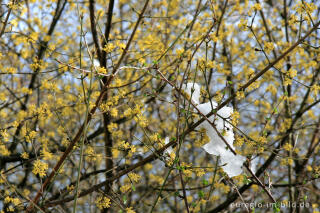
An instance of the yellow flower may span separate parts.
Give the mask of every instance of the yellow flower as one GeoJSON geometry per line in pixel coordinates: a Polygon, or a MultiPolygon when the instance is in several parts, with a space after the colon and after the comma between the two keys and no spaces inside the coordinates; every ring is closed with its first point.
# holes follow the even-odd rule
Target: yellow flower
{"type": "Polygon", "coordinates": [[[183,169],[183,174],[187,176],[185,177],[192,177],[192,171],[189,169],[185,169],[184,171],[183,169]]]}
{"type": "Polygon", "coordinates": [[[287,164],[292,166],[294,161],[293,160],[292,158],[288,158],[287,162],[289,163],[287,164]]]}
{"type": "Polygon", "coordinates": [[[320,86],[315,84],[311,87],[311,91],[313,91],[316,96],[317,96],[320,90],[320,86]]]}
{"type": "Polygon", "coordinates": [[[130,148],[128,155],[130,158],[136,151],[136,147],[133,145],[131,145],[130,148]]]}
{"type": "Polygon", "coordinates": [[[32,94],[32,90],[26,87],[22,87],[24,88],[21,88],[21,91],[22,93],[31,95],[32,94]]]}
{"type": "Polygon", "coordinates": [[[247,24],[247,20],[243,19],[240,19],[240,23],[238,24],[238,28],[243,31],[246,30],[247,24]]]}
{"type": "Polygon", "coordinates": [[[205,173],[206,172],[202,169],[197,169],[196,172],[196,176],[198,177],[202,177],[205,173]]]}
{"type": "Polygon", "coordinates": [[[311,172],[313,170],[311,166],[309,164],[307,167],[307,171],[311,172]]]}
{"type": "Polygon", "coordinates": [[[128,207],[130,208],[126,208],[126,212],[129,213],[135,213],[135,211],[131,208],[133,207],[128,207]]]}
{"type": "Polygon", "coordinates": [[[11,201],[11,199],[8,195],[6,198],[5,196],[4,203],[10,203],[11,201]]]}
{"type": "Polygon", "coordinates": [[[136,182],[140,182],[139,181],[141,177],[141,176],[135,173],[129,173],[129,175],[127,176],[131,177],[129,178],[136,182]]]}
{"type": "Polygon", "coordinates": [[[297,76],[297,70],[291,69],[290,68],[289,73],[290,78],[295,78],[293,77],[297,76]]]}
{"type": "Polygon", "coordinates": [[[126,184],[120,187],[120,191],[123,193],[129,192],[131,189],[131,184],[126,184]]]}
{"type": "Polygon", "coordinates": [[[38,174],[40,177],[44,177],[46,175],[46,171],[48,168],[48,164],[39,160],[38,158],[34,163],[33,165],[33,169],[32,172],[36,175],[38,174]]]}
{"type": "Polygon", "coordinates": [[[0,134],[2,137],[3,141],[8,142],[9,140],[9,133],[8,135],[7,130],[2,130],[1,129],[0,134]]]}
{"type": "Polygon", "coordinates": [[[134,119],[140,126],[144,128],[145,127],[148,125],[148,121],[146,117],[141,114],[138,114],[134,119]]]}
{"type": "Polygon", "coordinates": [[[109,198],[108,198],[104,196],[101,196],[97,198],[95,202],[97,207],[100,209],[109,208],[111,203],[109,198]]]}
{"type": "Polygon", "coordinates": [[[28,132],[30,133],[25,137],[27,142],[30,142],[36,137],[37,133],[36,131],[30,131],[32,132],[28,132]]]}
{"type": "Polygon", "coordinates": [[[187,196],[187,199],[188,203],[191,203],[193,199],[193,197],[191,196],[187,196]]]}
{"type": "Polygon", "coordinates": [[[259,190],[259,186],[257,185],[252,185],[252,187],[250,188],[252,188],[254,192],[258,192],[259,190]]]}
{"type": "Polygon", "coordinates": [[[177,49],[176,52],[176,53],[178,56],[182,55],[185,50],[182,48],[181,49],[177,49]]]}
{"type": "Polygon", "coordinates": [[[106,53],[109,53],[113,51],[115,47],[114,44],[110,43],[109,43],[106,45],[105,46],[103,49],[106,53]]]}
{"type": "Polygon", "coordinates": [[[117,130],[118,125],[115,123],[110,123],[108,126],[108,130],[111,132],[115,131],[116,128],[117,130]]]}
{"type": "Polygon", "coordinates": [[[286,151],[290,151],[292,149],[292,145],[290,143],[286,143],[283,147],[286,151]]]}
{"type": "Polygon", "coordinates": [[[8,67],[4,69],[4,72],[9,74],[13,74],[17,72],[16,68],[12,67],[8,67]]]}
{"type": "Polygon", "coordinates": [[[71,193],[74,189],[74,185],[70,185],[70,187],[68,184],[67,189],[67,191],[71,192],[70,193],[71,195],[71,193]]]}
{"type": "Polygon", "coordinates": [[[53,159],[53,154],[49,151],[48,150],[45,146],[41,151],[41,155],[42,155],[44,160],[49,160],[53,159]]]}
{"type": "Polygon", "coordinates": [[[266,53],[270,53],[274,48],[274,44],[271,42],[265,42],[264,45],[264,50],[266,53]]]}
{"type": "Polygon", "coordinates": [[[21,204],[21,200],[18,198],[12,198],[11,201],[14,205],[15,206],[17,206],[21,204]]]}
{"type": "Polygon", "coordinates": [[[133,109],[129,108],[128,109],[124,111],[124,116],[127,117],[131,116],[132,114],[132,110],[133,109]]]}
{"type": "Polygon", "coordinates": [[[110,111],[110,115],[113,117],[117,117],[118,115],[118,110],[116,108],[112,108],[110,111]]]}
{"type": "Polygon", "coordinates": [[[98,73],[105,74],[107,74],[107,72],[106,68],[102,67],[99,67],[98,69],[98,73]]]}
{"type": "Polygon", "coordinates": [[[245,98],[244,92],[243,91],[240,91],[236,92],[236,97],[239,101],[240,100],[245,98]]]}
{"type": "Polygon", "coordinates": [[[234,125],[238,125],[237,124],[239,121],[240,116],[239,112],[235,111],[234,111],[231,116],[232,118],[232,122],[230,122],[234,125]]]}
{"type": "Polygon", "coordinates": [[[6,101],[7,97],[8,96],[4,93],[0,93],[0,101],[6,101]]]}
{"type": "Polygon", "coordinates": [[[258,11],[262,9],[262,7],[260,3],[257,3],[253,5],[253,9],[255,10],[259,10],[258,11]]]}
{"type": "Polygon", "coordinates": [[[127,149],[131,146],[130,145],[129,143],[124,141],[120,141],[119,144],[119,148],[127,150],[125,149],[127,149]]]}
{"type": "Polygon", "coordinates": [[[7,149],[5,145],[1,144],[0,147],[0,155],[7,156],[11,155],[10,154],[10,151],[7,149]]]}
{"type": "Polygon", "coordinates": [[[27,152],[23,152],[21,155],[22,158],[25,159],[29,159],[29,154],[27,152]]]}

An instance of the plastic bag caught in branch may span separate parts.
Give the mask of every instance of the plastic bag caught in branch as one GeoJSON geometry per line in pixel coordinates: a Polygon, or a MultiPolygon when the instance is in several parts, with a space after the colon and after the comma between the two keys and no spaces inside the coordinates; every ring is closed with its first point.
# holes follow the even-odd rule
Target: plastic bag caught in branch
{"type": "MultiPolygon", "coordinates": [[[[234,155],[227,147],[227,146],[217,133],[215,129],[212,127],[208,121],[205,121],[199,125],[196,129],[205,129],[211,141],[203,146],[204,150],[210,154],[220,156],[220,162],[224,170],[228,175],[230,177],[236,176],[242,174],[242,164],[246,161],[246,157],[239,155],[240,154],[234,155]]],[[[230,146],[230,147],[234,149],[233,143],[234,139],[233,126],[227,121],[230,121],[230,117],[234,110],[230,107],[224,107],[217,111],[217,116],[212,115],[208,118],[216,127],[216,128],[230,146]]],[[[200,92],[200,86],[196,83],[187,83],[183,88],[185,92],[191,96],[193,102],[194,102],[201,113],[205,115],[211,112],[215,108],[217,107],[217,103],[213,101],[202,104],[199,104],[200,92]],[[193,91],[192,96],[191,91],[193,91]]]]}
{"type": "Polygon", "coordinates": [[[191,95],[191,99],[194,104],[198,105],[200,103],[199,99],[200,101],[200,86],[196,83],[187,83],[182,86],[182,90],[184,90],[190,97],[191,95]]]}

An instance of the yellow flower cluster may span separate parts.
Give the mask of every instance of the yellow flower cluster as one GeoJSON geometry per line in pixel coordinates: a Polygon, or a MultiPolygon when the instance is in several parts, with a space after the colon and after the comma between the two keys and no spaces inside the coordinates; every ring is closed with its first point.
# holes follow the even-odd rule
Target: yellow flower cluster
{"type": "Polygon", "coordinates": [[[244,143],[245,139],[243,137],[237,136],[236,135],[234,145],[237,147],[241,147],[244,143]]]}
{"type": "Polygon", "coordinates": [[[185,50],[182,48],[176,50],[176,54],[179,56],[183,56],[181,55],[183,54],[185,50]]]}
{"type": "Polygon", "coordinates": [[[260,3],[255,3],[253,6],[254,11],[255,10],[259,10],[258,11],[262,9],[262,7],[260,3]]]}
{"type": "Polygon", "coordinates": [[[97,73],[106,74],[107,74],[107,69],[103,67],[99,67],[97,71],[99,72],[97,73]]]}
{"type": "Polygon", "coordinates": [[[6,129],[0,131],[0,135],[2,136],[2,140],[6,142],[10,141],[9,140],[9,135],[6,129]]]}
{"type": "Polygon", "coordinates": [[[141,176],[137,174],[132,172],[133,173],[129,173],[129,175],[128,175],[130,179],[137,183],[140,181],[141,177],[141,176]]]}
{"type": "Polygon", "coordinates": [[[280,164],[283,166],[291,165],[292,166],[294,161],[293,160],[292,158],[283,158],[280,160],[280,164]]]}
{"type": "Polygon", "coordinates": [[[134,119],[139,125],[140,126],[144,128],[145,127],[148,125],[148,120],[145,116],[141,114],[137,114],[135,118],[134,119]]]}
{"type": "Polygon", "coordinates": [[[234,111],[231,116],[231,121],[232,125],[236,126],[238,124],[240,117],[240,115],[238,111],[234,111]]]}
{"type": "Polygon", "coordinates": [[[311,86],[311,90],[315,95],[316,97],[319,93],[320,89],[320,85],[314,84],[315,85],[311,86]]]}
{"type": "Polygon", "coordinates": [[[115,123],[112,123],[112,122],[107,126],[109,127],[107,127],[110,132],[111,132],[115,131],[118,127],[119,126],[115,123]]]}
{"type": "Polygon", "coordinates": [[[95,162],[99,163],[102,159],[102,154],[95,153],[95,151],[93,147],[91,146],[87,146],[85,150],[86,160],[89,162],[95,162]]]}
{"type": "Polygon", "coordinates": [[[46,174],[46,172],[48,168],[48,164],[44,162],[42,162],[42,161],[38,159],[34,162],[33,167],[32,173],[36,175],[38,174],[41,178],[45,176],[46,174]]]}
{"type": "Polygon", "coordinates": [[[96,206],[100,209],[109,208],[111,203],[109,198],[104,196],[99,196],[96,200],[95,202],[96,206]]]}
{"type": "Polygon", "coordinates": [[[127,108],[124,112],[124,116],[126,117],[130,117],[132,115],[133,111],[131,108],[127,108]]]}
{"type": "Polygon", "coordinates": [[[111,43],[109,43],[106,45],[105,46],[103,49],[106,53],[110,53],[111,52],[115,49],[115,45],[111,43]]]}
{"type": "Polygon", "coordinates": [[[126,213],[137,213],[131,208],[133,207],[130,207],[126,208],[126,213]]]}
{"type": "Polygon", "coordinates": [[[68,190],[71,195],[72,193],[72,192],[74,189],[75,188],[74,185],[68,185],[67,188],[67,192],[68,190]]]}
{"type": "Polygon", "coordinates": [[[288,151],[292,150],[292,145],[290,143],[286,143],[283,147],[286,151],[288,151]]]}
{"type": "Polygon", "coordinates": [[[205,175],[205,170],[203,169],[195,169],[196,176],[199,177],[203,177],[201,176],[205,175]]]}
{"type": "Polygon", "coordinates": [[[225,183],[220,183],[216,182],[215,184],[214,182],[214,186],[215,188],[220,190],[224,193],[228,193],[230,190],[230,186],[223,184],[225,183]]]}
{"type": "Polygon", "coordinates": [[[23,152],[21,155],[22,158],[25,159],[29,159],[29,154],[27,152],[23,152]]]}
{"type": "Polygon", "coordinates": [[[162,176],[155,175],[151,173],[150,176],[149,175],[151,181],[154,182],[159,183],[157,184],[162,185],[164,180],[162,176]]]}
{"type": "Polygon", "coordinates": [[[4,203],[11,203],[15,205],[16,206],[20,205],[22,203],[20,199],[19,198],[15,198],[7,196],[6,198],[5,196],[4,203]]]}
{"type": "Polygon", "coordinates": [[[274,44],[271,42],[265,42],[264,45],[264,51],[269,54],[273,49],[274,51],[274,44]]]}
{"type": "Polygon", "coordinates": [[[32,94],[32,90],[26,87],[22,87],[24,88],[21,88],[21,93],[27,94],[31,95],[32,94]]]}
{"type": "Polygon", "coordinates": [[[43,145],[43,147],[41,151],[41,158],[42,156],[44,160],[49,160],[53,159],[54,156],[53,155],[46,146],[47,145],[43,145]]]}
{"type": "Polygon", "coordinates": [[[8,74],[13,74],[17,72],[16,68],[12,67],[6,67],[5,69],[4,67],[4,72],[8,74]]]}
{"type": "Polygon", "coordinates": [[[37,132],[35,131],[30,131],[26,136],[25,138],[27,142],[30,142],[28,143],[32,142],[33,138],[34,140],[37,135],[37,132]]]}
{"type": "Polygon", "coordinates": [[[236,95],[237,100],[240,100],[245,98],[245,95],[243,91],[238,91],[237,90],[236,95]]]}
{"type": "Polygon", "coordinates": [[[243,31],[245,31],[247,28],[247,20],[243,19],[240,19],[240,23],[238,24],[238,28],[243,31]]]}
{"type": "Polygon", "coordinates": [[[199,148],[200,147],[201,147],[207,143],[210,142],[210,139],[205,128],[201,128],[199,131],[199,133],[200,137],[196,140],[195,141],[194,145],[199,148]]]}
{"type": "Polygon", "coordinates": [[[109,112],[112,117],[117,117],[118,115],[118,110],[116,108],[112,108],[112,110],[111,108],[109,112]]]}
{"type": "Polygon", "coordinates": [[[11,152],[10,152],[4,144],[3,145],[1,141],[0,144],[0,155],[5,156],[9,156],[11,152]]]}
{"type": "Polygon", "coordinates": [[[182,162],[181,165],[182,168],[183,166],[183,173],[186,177],[191,178],[193,173],[193,171],[191,167],[190,169],[191,165],[192,164],[188,164],[184,162],[182,162]]]}
{"type": "MultiPolygon", "coordinates": [[[[16,209],[16,211],[18,210],[22,210],[20,209],[24,206],[22,206],[22,202],[19,198],[9,197],[11,196],[6,196],[3,200],[7,207],[6,208],[6,212],[15,212],[16,209]],[[11,206],[10,204],[11,202],[11,206]]],[[[5,211],[0,211],[3,212],[5,211]]]]}
{"type": "Polygon", "coordinates": [[[126,184],[120,187],[120,191],[123,193],[127,193],[127,192],[131,191],[131,187],[132,189],[131,184],[126,184]]]}
{"type": "MultiPolygon", "coordinates": [[[[41,60],[39,60],[35,58],[33,59],[34,63],[30,64],[30,68],[34,71],[36,71],[40,69],[43,69],[44,67],[43,61],[41,60]]],[[[34,40],[36,39],[31,39],[34,40]]]]}

